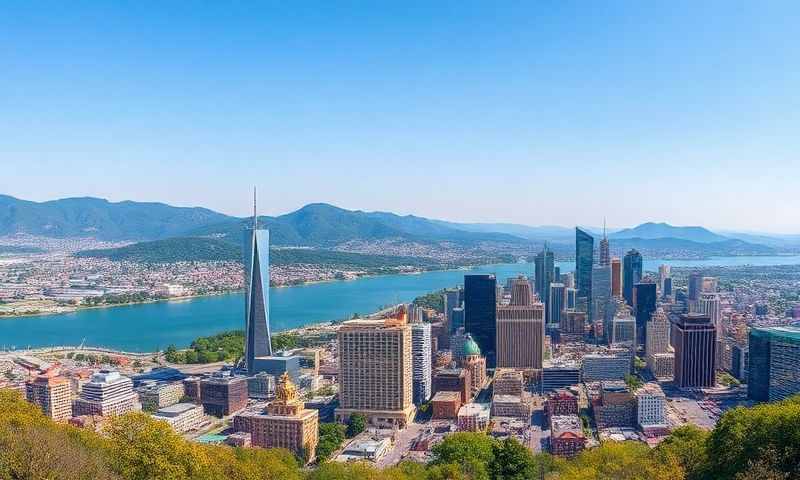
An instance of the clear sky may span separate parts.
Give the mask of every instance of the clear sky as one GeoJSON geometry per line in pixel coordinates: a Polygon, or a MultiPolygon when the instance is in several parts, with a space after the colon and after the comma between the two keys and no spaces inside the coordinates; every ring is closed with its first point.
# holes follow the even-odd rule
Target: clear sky
{"type": "Polygon", "coordinates": [[[286,213],[310,202],[329,202],[346,208],[389,211],[462,221],[508,221],[528,224],[599,225],[605,215],[610,226],[627,226],[646,221],[735,229],[800,233],[800,1],[670,1],[379,2],[47,1],[2,1],[0,15],[0,192],[34,200],[86,195],[202,206],[241,216],[249,211],[252,184],[260,188],[260,209],[266,214],[286,213]]]}

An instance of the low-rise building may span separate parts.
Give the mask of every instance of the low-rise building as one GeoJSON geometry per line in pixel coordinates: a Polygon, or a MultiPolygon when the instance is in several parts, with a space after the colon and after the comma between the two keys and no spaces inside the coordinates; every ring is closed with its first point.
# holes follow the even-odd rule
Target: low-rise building
{"type": "Polygon", "coordinates": [[[522,371],[511,369],[502,369],[498,368],[495,373],[493,383],[493,395],[513,395],[522,396],[524,389],[524,377],[522,371]]]}
{"type": "Polygon", "coordinates": [[[201,381],[201,402],[204,408],[206,414],[221,417],[230,415],[244,409],[247,405],[248,397],[247,382],[244,377],[225,375],[215,375],[201,381]]]}
{"type": "Polygon", "coordinates": [[[666,398],[662,390],[658,384],[654,383],[648,383],[636,391],[635,395],[637,403],[637,421],[639,426],[646,435],[660,435],[668,433],[668,427],[665,413],[666,405],[666,398]]]}
{"type": "Polygon", "coordinates": [[[491,413],[491,405],[480,403],[468,403],[460,407],[458,414],[458,426],[459,430],[472,432],[485,431],[489,424],[491,413]]]}
{"type": "Polygon", "coordinates": [[[585,447],[586,443],[586,437],[583,431],[581,419],[576,415],[557,415],[551,418],[551,425],[550,448],[553,455],[568,457],[574,456],[581,452],[585,447]]]}
{"type": "Polygon", "coordinates": [[[629,352],[619,353],[588,354],[583,357],[582,377],[585,382],[604,381],[623,380],[626,375],[630,374],[632,358],[629,352]]]}
{"type": "Polygon", "coordinates": [[[92,375],[91,380],[83,385],[80,397],[73,402],[73,416],[91,415],[109,416],[120,415],[138,409],[137,396],[133,389],[133,383],[131,379],[121,375],[116,371],[103,369],[92,375]]]}
{"type": "Polygon", "coordinates": [[[546,410],[550,419],[555,416],[578,415],[579,411],[578,398],[573,394],[567,390],[563,389],[559,389],[546,396],[546,410]]]}
{"type": "Polygon", "coordinates": [[[177,433],[184,433],[198,429],[202,424],[204,420],[203,406],[192,403],[180,403],[158,409],[154,415],[153,413],[153,418],[167,422],[177,433]]]}
{"type": "Polygon", "coordinates": [[[139,399],[143,410],[153,412],[161,408],[167,407],[179,403],[184,395],[184,386],[182,382],[175,382],[173,383],[156,383],[144,386],[138,389],[139,399]]]}
{"type": "Polygon", "coordinates": [[[531,416],[532,406],[529,402],[525,401],[525,397],[514,395],[500,395],[494,394],[492,401],[492,415],[498,417],[513,417],[529,421],[531,416]]]}
{"type": "Polygon", "coordinates": [[[391,450],[391,440],[388,438],[357,438],[350,442],[344,449],[341,454],[336,457],[335,461],[339,462],[368,461],[377,462],[391,450]]]}
{"type": "Polygon", "coordinates": [[[442,391],[454,391],[461,393],[461,402],[465,404],[469,402],[472,397],[471,379],[469,370],[458,368],[453,369],[446,369],[438,371],[434,376],[433,384],[435,393],[442,391]]]}
{"type": "Polygon", "coordinates": [[[452,391],[441,391],[436,393],[431,401],[432,409],[432,417],[435,419],[456,419],[458,415],[458,412],[462,404],[461,399],[461,393],[452,391]]]}
{"type": "Polygon", "coordinates": [[[636,400],[625,383],[620,381],[614,381],[612,382],[603,382],[601,388],[601,394],[598,402],[593,404],[595,419],[598,428],[621,427],[635,427],[637,420],[637,411],[636,400]]]}

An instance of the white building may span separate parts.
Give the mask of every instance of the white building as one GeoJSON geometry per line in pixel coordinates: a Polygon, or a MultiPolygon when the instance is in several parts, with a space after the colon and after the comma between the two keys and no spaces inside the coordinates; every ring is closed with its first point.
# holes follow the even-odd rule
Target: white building
{"type": "Polygon", "coordinates": [[[204,418],[202,405],[198,405],[191,403],[179,403],[158,410],[153,416],[153,418],[167,422],[177,433],[183,433],[198,429],[203,422],[204,418]]]}
{"type": "Polygon", "coordinates": [[[412,333],[412,374],[413,402],[418,405],[430,400],[432,393],[432,373],[431,358],[432,354],[431,337],[431,324],[427,323],[415,323],[411,325],[412,333]]]}
{"type": "Polygon", "coordinates": [[[73,402],[73,412],[74,416],[89,415],[96,415],[107,416],[120,415],[138,409],[137,396],[133,389],[133,383],[130,378],[122,376],[119,372],[104,369],[92,375],[91,380],[82,386],[80,397],[73,402]]]}
{"type": "Polygon", "coordinates": [[[667,429],[667,422],[665,414],[666,403],[666,399],[665,395],[658,384],[649,382],[635,392],[637,403],[637,422],[644,432],[654,429],[667,429]]]}
{"type": "Polygon", "coordinates": [[[458,426],[459,430],[464,431],[469,431],[474,432],[483,431],[488,427],[491,414],[491,404],[475,403],[467,403],[460,407],[457,418],[458,426]]]}

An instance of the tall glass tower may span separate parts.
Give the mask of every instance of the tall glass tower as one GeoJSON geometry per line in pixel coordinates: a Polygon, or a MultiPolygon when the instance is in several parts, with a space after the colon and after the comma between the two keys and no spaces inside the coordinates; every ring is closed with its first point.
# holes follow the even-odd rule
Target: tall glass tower
{"type": "Polygon", "coordinates": [[[587,298],[589,319],[591,319],[592,272],[594,253],[594,238],[586,232],[576,227],[576,285],[578,297],[587,298]]]}
{"type": "Polygon", "coordinates": [[[633,288],[636,283],[639,283],[642,277],[643,267],[643,261],[642,256],[636,249],[632,249],[625,254],[623,261],[623,296],[629,306],[634,306],[633,288]]]}
{"type": "Polygon", "coordinates": [[[253,226],[244,231],[243,246],[243,254],[245,297],[245,366],[249,374],[254,374],[255,357],[272,356],[271,338],[269,320],[269,230],[258,228],[254,190],[254,207],[253,226]]]}

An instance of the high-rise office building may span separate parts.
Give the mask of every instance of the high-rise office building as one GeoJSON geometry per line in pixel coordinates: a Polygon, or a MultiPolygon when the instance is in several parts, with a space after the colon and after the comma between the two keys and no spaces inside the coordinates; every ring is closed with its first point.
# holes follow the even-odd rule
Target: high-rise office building
{"type": "Polygon", "coordinates": [[[608,328],[606,331],[606,335],[609,345],[620,347],[626,346],[632,349],[636,344],[636,320],[631,311],[628,307],[624,307],[623,309],[617,312],[611,320],[608,328]]]}
{"type": "Polygon", "coordinates": [[[702,277],[701,273],[697,272],[693,272],[689,274],[687,282],[688,282],[687,292],[689,301],[694,302],[698,300],[700,291],[702,290],[702,277]]]}
{"type": "Polygon", "coordinates": [[[404,310],[400,309],[387,318],[377,319],[361,319],[344,322],[338,332],[338,347],[340,367],[340,389],[339,393],[340,407],[334,412],[338,421],[345,422],[355,413],[362,413],[373,425],[404,428],[413,418],[415,411],[413,400],[413,385],[412,334],[411,327],[407,323],[404,310]]]}
{"type": "Polygon", "coordinates": [[[719,294],[713,293],[700,292],[698,300],[698,312],[709,316],[717,331],[717,339],[720,340],[724,337],[724,330],[722,322],[722,315],[719,294]]]}
{"type": "Polygon", "coordinates": [[[781,327],[755,327],[750,330],[749,339],[748,394],[750,399],[758,401],[778,401],[800,393],[800,326],[783,326],[781,327]]]}
{"type": "Polygon", "coordinates": [[[637,344],[641,345],[645,343],[647,323],[650,321],[652,314],[656,311],[657,299],[657,292],[655,283],[638,283],[634,285],[634,308],[636,320],[637,334],[637,344]]]}
{"type": "Polygon", "coordinates": [[[658,287],[660,292],[664,295],[664,288],[665,290],[664,282],[666,278],[670,277],[670,271],[671,273],[670,265],[663,264],[659,266],[658,275],[658,287]]]}
{"type": "Polygon", "coordinates": [[[701,293],[716,293],[718,290],[718,278],[707,276],[703,276],[701,284],[701,293]]]}
{"type": "Polygon", "coordinates": [[[673,292],[673,282],[672,277],[666,277],[663,282],[662,293],[662,298],[666,298],[671,296],[673,292]]]}
{"type": "Polygon", "coordinates": [[[452,309],[451,313],[450,326],[451,330],[450,335],[455,334],[459,329],[463,329],[465,325],[465,320],[464,307],[457,307],[452,309]]]}
{"type": "Polygon", "coordinates": [[[623,281],[622,274],[622,268],[621,261],[618,257],[614,257],[611,261],[611,277],[612,293],[611,291],[613,297],[622,297],[622,285],[623,281]]]}
{"type": "Polygon", "coordinates": [[[494,352],[496,341],[496,279],[494,275],[474,274],[476,275],[464,275],[464,299],[465,331],[471,334],[486,357],[490,367],[494,367],[494,352]]]}
{"type": "Polygon", "coordinates": [[[533,304],[533,292],[530,283],[527,278],[523,276],[520,276],[511,280],[511,292],[510,305],[521,305],[523,306],[533,304]]]}
{"type": "Polygon", "coordinates": [[[457,329],[453,327],[453,309],[461,307],[461,293],[459,289],[453,288],[451,289],[446,289],[443,294],[445,319],[448,330],[448,334],[451,334],[457,329]]]}
{"type": "Polygon", "coordinates": [[[642,256],[637,250],[633,249],[626,253],[623,260],[623,296],[628,304],[628,305],[633,306],[634,299],[633,296],[633,288],[636,283],[639,283],[642,277],[643,261],[642,256]]]}
{"type": "Polygon", "coordinates": [[[577,303],[577,289],[567,287],[565,293],[565,309],[576,309],[577,303]]]}
{"type": "Polygon", "coordinates": [[[112,416],[130,412],[137,408],[136,402],[137,396],[133,389],[133,383],[131,379],[120,375],[119,372],[104,369],[92,375],[91,380],[82,387],[80,397],[73,402],[73,412],[74,416],[89,415],[112,416]]]}
{"type": "Polygon", "coordinates": [[[427,323],[416,323],[411,325],[412,333],[412,373],[413,381],[412,385],[413,393],[413,402],[418,405],[426,402],[430,399],[432,392],[432,371],[431,324],[427,323]]]}
{"type": "MultiPolygon", "coordinates": [[[[534,257],[535,271],[535,285],[536,291],[546,308],[549,301],[549,285],[555,281],[555,274],[554,267],[555,265],[553,252],[548,250],[546,243],[544,250],[534,257]]],[[[545,320],[549,321],[547,314],[545,310],[545,320]]]]}
{"type": "Polygon", "coordinates": [[[592,322],[599,321],[606,322],[613,314],[610,308],[612,285],[612,273],[610,264],[608,265],[595,265],[592,269],[591,312],[589,320],[592,322]]]}
{"type": "Polygon", "coordinates": [[[578,341],[582,340],[586,329],[586,313],[580,311],[567,309],[561,313],[561,322],[559,328],[559,333],[562,342],[574,341],[578,341]]]}
{"type": "Polygon", "coordinates": [[[269,230],[258,229],[258,222],[255,207],[255,191],[254,194],[254,206],[253,227],[244,231],[243,248],[244,282],[245,290],[245,354],[244,359],[247,372],[251,375],[255,373],[255,357],[272,356],[272,351],[269,320],[269,230]]]}
{"type": "Polygon", "coordinates": [[[689,313],[672,319],[671,331],[672,343],[675,351],[674,378],[675,385],[681,388],[692,388],[713,387],[716,383],[716,331],[709,317],[701,314],[689,313]]]}
{"type": "Polygon", "coordinates": [[[548,316],[550,325],[557,329],[560,324],[562,312],[565,308],[566,292],[564,284],[560,283],[553,283],[550,285],[549,300],[547,307],[549,311],[548,316]]]}
{"type": "Polygon", "coordinates": [[[497,306],[497,367],[536,369],[542,368],[545,330],[544,325],[544,305],[540,303],[530,303],[526,305],[497,306]]]}
{"type": "Polygon", "coordinates": [[[653,315],[648,325],[647,323],[645,349],[647,366],[653,375],[657,378],[667,378],[673,376],[674,364],[674,353],[670,347],[669,336],[669,322],[664,311],[659,308],[653,315]]]}
{"type": "Polygon", "coordinates": [[[38,376],[31,381],[25,382],[26,396],[28,401],[40,407],[46,416],[55,421],[64,421],[69,419],[72,415],[72,407],[70,383],[68,379],[62,376],[47,373],[38,376]]]}
{"type": "Polygon", "coordinates": [[[603,237],[599,244],[599,265],[604,266],[609,266],[611,263],[610,251],[610,247],[608,238],[606,234],[605,222],[604,220],[603,237]]]}
{"type": "Polygon", "coordinates": [[[575,279],[579,297],[587,298],[587,305],[591,297],[592,277],[592,267],[594,263],[594,238],[586,232],[576,227],[576,264],[575,279]]]}

